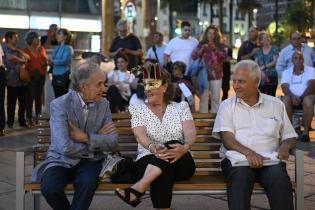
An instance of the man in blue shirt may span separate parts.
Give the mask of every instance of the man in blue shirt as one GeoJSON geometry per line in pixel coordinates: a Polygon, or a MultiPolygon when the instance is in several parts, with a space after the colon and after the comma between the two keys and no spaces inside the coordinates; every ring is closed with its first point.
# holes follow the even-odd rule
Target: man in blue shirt
{"type": "Polygon", "coordinates": [[[315,66],[315,55],[313,49],[308,46],[301,41],[301,33],[297,31],[296,31],[291,34],[291,43],[286,47],[281,50],[277,61],[276,68],[277,71],[280,78],[283,72],[284,71],[292,66],[293,66],[292,60],[292,56],[295,51],[297,50],[301,52],[302,52],[304,59],[304,65],[310,66],[311,67],[315,66]]]}

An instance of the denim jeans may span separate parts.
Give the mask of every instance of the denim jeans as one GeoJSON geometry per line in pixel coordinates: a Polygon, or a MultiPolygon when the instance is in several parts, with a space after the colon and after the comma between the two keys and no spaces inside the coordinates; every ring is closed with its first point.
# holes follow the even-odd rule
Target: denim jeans
{"type": "Polygon", "coordinates": [[[46,170],[43,175],[41,186],[41,191],[47,202],[54,210],[88,210],[93,198],[96,189],[98,185],[98,176],[101,170],[101,161],[94,161],[82,160],[79,164],[71,168],[67,168],[60,166],[54,166],[46,170]],[[74,186],[74,194],[73,199],[71,205],[69,202],[64,192],[64,188],[69,181],[72,181],[74,186]]]}

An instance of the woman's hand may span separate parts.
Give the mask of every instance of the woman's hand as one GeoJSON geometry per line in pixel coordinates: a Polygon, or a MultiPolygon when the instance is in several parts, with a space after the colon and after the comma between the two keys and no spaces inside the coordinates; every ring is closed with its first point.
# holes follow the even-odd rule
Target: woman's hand
{"type": "Polygon", "coordinates": [[[158,152],[157,157],[167,161],[171,163],[173,163],[180,159],[181,157],[189,151],[189,145],[187,144],[184,145],[180,144],[171,144],[169,145],[170,149],[168,149],[164,152],[163,153],[159,153],[158,152]]]}

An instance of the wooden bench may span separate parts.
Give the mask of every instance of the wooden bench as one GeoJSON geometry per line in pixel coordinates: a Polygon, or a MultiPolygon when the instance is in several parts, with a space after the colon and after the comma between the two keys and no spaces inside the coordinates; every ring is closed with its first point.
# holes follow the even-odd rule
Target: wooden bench
{"type": "MultiPolygon", "coordinates": [[[[221,171],[220,164],[219,149],[221,142],[211,136],[215,114],[197,114],[193,114],[197,133],[196,143],[192,146],[191,151],[195,161],[197,169],[195,175],[190,180],[176,183],[173,192],[175,194],[188,194],[192,195],[211,194],[226,194],[226,182],[221,171]]],[[[27,191],[34,195],[34,209],[39,209],[40,183],[25,183],[24,161],[25,151],[21,151],[16,153],[16,210],[24,210],[24,196],[27,191]]],[[[130,126],[130,115],[126,113],[124,114],[113,114],[113,121],[115,121],[119,137],[119,147],[122,154],[127,156],[135,157],[137,152],[137,144],[130,126]]],[[[34,165],[45,159],[47,150],[50,142],[49,116],[39,118],[39,124],[37,136],[38,145],[34,146],[34,165]]],[[[295,153],[296,171],[296,179],[293,183],[293,192],[295,196],[296,209],[300,210],[304,210],[303,177],[303,152],[297,149],[295,153]]],[[[113,194],[116,187],[125,188],[130,184],[115,184],[102,182],[97,189],[96,194],[113,194]]],[[[264,193],[262,186],[256,182],[253,193],[264,193]]],[[[69,183],[65,190],[67,194],[73,194],[73,186],[69,183]]]]}

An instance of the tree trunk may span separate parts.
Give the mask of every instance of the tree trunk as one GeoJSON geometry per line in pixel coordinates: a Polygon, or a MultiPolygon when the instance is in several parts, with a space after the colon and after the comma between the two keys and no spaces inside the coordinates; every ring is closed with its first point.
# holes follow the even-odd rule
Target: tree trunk
{"type": "Polygon", "coordinates": [[[213,12],[214,14],[213,7],[214,6],[213,3],[210,3],[210,14],[211,12],[210,19],[210,23],[212,26],[213,23],[214,15],[213,12]]]}
{"type": "Polygon", "coordinates": [[[223,35],[225,31],[224,32],[223,23],[223,1],[220,1],[219,4],[219,22],[220,30],[222,33],[223,35]]]}
{"type": "Polygon", "coordinates": [[[145,37],[143,37],[145,46],[144,47],[145,50],[150,46],[152,45],[152,41],[153,33],[156,32],[156,23],[154,19],[157,14],[157,8],[156,10],[157,3],[156,1],[146,0],[142,0],[142,10],[143,28],[147,33],[144,34],[145,37]]]}
{"type": "Polygon", "coordinates": [[[233,19],[234,21],[233,14],[233,2],[234,4],[233,0],[230,0],[229,9],[229,33],[230,33],[229,40],[229,45],[232,46],[233,46],[233,33],[234,35],[233,26],[233,19]]]}
{"type": "Polygon", "coordinates": [[[102,30],[102,49],[101,49],[103,54],[108,54],[110,46],[114,36],[114,0],[102,0],[102,30]]]}
{"type": "Polygon", "coordinates": [[[278,47],[280,43],[279,42],[278,32],[279,20],[278,5],[278,0],[275,0],[275,17],[274,15],[275,23],[275,32],[276,44],[278,47]]]}

